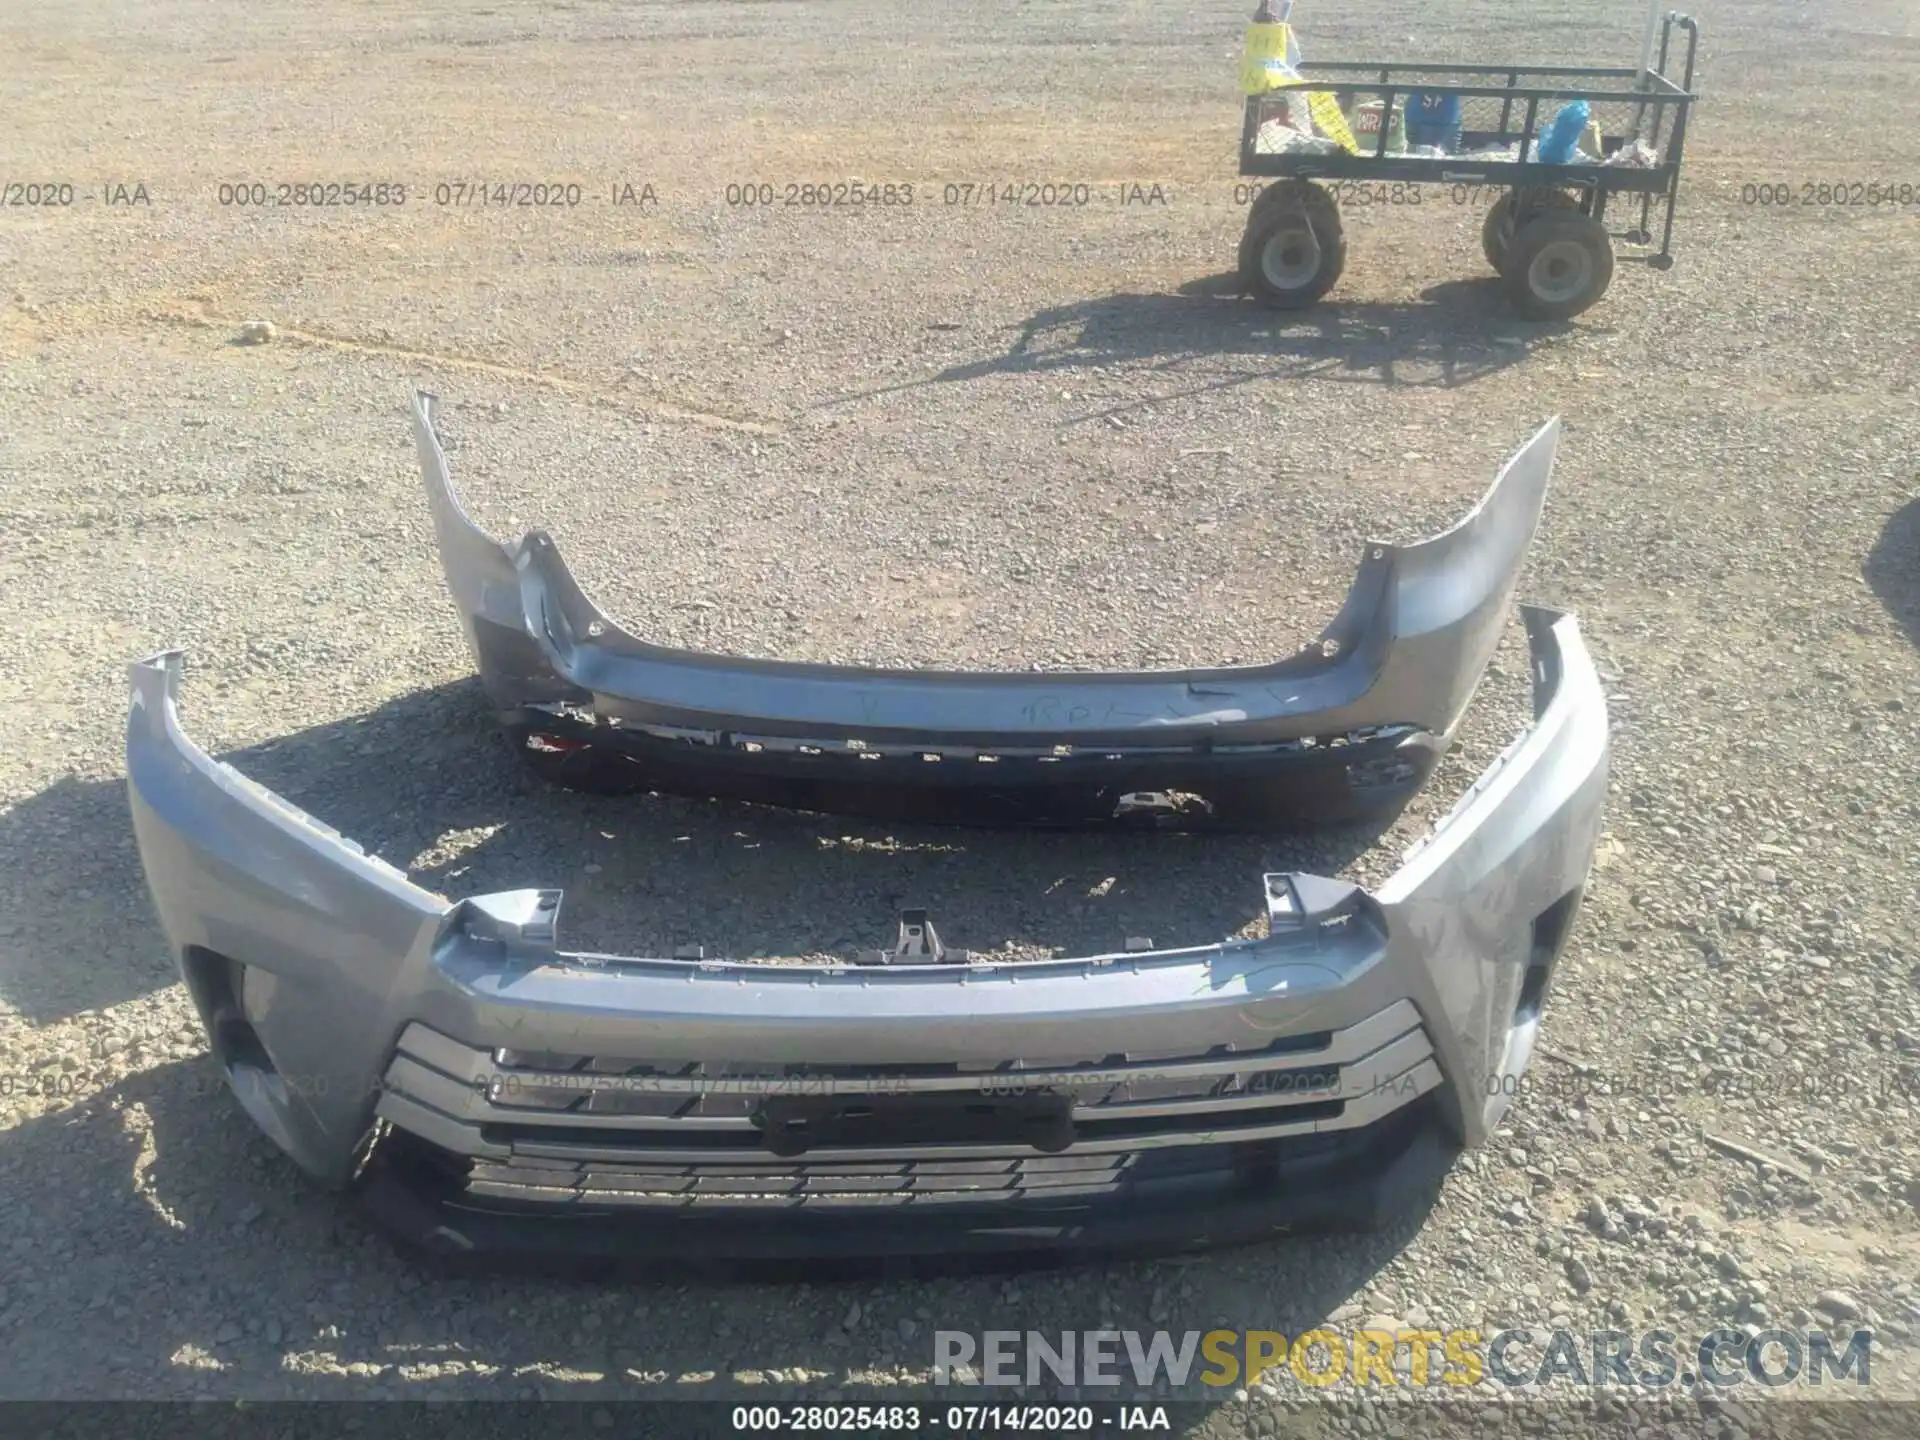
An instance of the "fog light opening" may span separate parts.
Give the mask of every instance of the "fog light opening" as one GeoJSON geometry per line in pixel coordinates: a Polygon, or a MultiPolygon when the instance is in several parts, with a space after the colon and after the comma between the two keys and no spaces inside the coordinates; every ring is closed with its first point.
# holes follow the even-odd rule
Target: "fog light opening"
{"type": "Polygon", "coordinates": [[[218,990],[213,999],[209,1021],[210,1041],[217,1061],[230,1072],[242,1068],[258,1072],[264,1076],[275,1076],[277,1072],[256,1031],[245,1015],[243,999],[246,967],[239,962],[227,959],[218,990]]]}
{"type": "Polygon", "coordinates": [[[293,1144],[286,1118],[288,1100],[286,1084],[245,1013],[243,1000],[246,966],[214,952],[198,951],[189,956],[190,987],[200,1003],[215,1061],[219,1064],[239,1105],[254,1123],[283,1149],[292,1150],[293,1144]]]}
{"type": "Polygon", "coordinates": [[[1514,1023],[1537,1022],[1541,1015],[1554,967],[1568,937],[1583,894],[1577,887],[1543,910],[1533,921],[1529,958],[1515,1010],[1514,1023]]]}
{"type": "Polygon", "coordinates": [[[1489,1073],[1480,1119],[1483,1127],[1490,1130],[1506,1111],[1531,1060],[1556,962],[1566,942],[1583,894],[1578,886],[1541,911],[1531,923],[1527,959],[1513,1013],[1495,1069],[1489,1073]]]}

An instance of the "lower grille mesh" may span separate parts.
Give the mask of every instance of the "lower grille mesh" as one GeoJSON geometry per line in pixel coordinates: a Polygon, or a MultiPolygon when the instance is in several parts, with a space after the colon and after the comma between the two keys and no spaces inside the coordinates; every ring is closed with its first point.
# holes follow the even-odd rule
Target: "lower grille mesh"
{"type": "Polygon", "coordinates": [[[1159,1197],[1240,1186],[1250,1190],[1313,1183],[1360,1169],[1371,1153],[1422,1122],[1423,1099],[1365,1127],[1239,1145],[1205,1145],[1132,1153],[1073,1156],[1011,1155],[961,1162],[726,1164],[674,1166],[637,1162],[565,1162],[525,1157],[491,1160],[457,1155],[401,1130],[390,1133],[387,1145],[399,1148],[401,1165],[432,1173],[443,1197],[471,1209],[609,1214],[723,1208],[748,1212],[927,1209],[973,1205],[1080,1206],[1109,1199],[1159,1197]]]}

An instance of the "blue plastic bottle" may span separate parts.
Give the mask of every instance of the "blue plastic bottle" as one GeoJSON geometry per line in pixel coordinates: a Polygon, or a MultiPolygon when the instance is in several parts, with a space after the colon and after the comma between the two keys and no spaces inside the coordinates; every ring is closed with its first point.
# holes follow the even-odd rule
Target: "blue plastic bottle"
{"type": "Polygon", "coordinates": [[[1567,164],[1573,162],[1579,140],[1589,120],[1589,105],[1585,99],[1575,99],[1560,109],[1539,145],[1539,162],[1547,164],[1567,164]]]}
{"type": "Polygon", "coordinates": [[[1462,110],[1460,96],[1452,94],[1438,95],[1415,91],[1409,98],[1405,119],[1407,142],[1412,147],[1433,146],[1449,153],[1457,152],[1460,146],[1462,131],[1462,110]]]}

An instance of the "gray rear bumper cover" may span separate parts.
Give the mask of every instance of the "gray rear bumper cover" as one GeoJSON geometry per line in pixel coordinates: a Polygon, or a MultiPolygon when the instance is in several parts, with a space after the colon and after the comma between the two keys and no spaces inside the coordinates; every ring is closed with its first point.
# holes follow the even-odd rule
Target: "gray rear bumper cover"
{"type": "Polygon", "coordinates": [[[1560,425],[1550,420],[1509,460],[1473,511],[1448,531],[1415,544],[1369,543],[1344,605],[1318,641],[1273,665],[1157,672],[1057,673],[903,671],[730,657],[656,646],[621,628],[585,595],[544,530],[504,546],[477,528],[463,509],[434,426],[434,398],[415,393],[415,435],[444,571],[489,698],[517,741],[551,774],[625,778],[635,786],[848,812],[990,822],[1088,823],[1144,812],[1158,819],[1230,824],[1351,819],[1396,811],[1423,782],[1454,730],[1498,642],[1549,485],[1560,425]],[[1156,802],[1181,795],[1183,809],[1156,802]]]}
{"type": "MultiPolygon", "coordinates": [[[[735,1075],[776,1076],[795,1066],[950,1067],[939,1088],[962,1091],[1070,1057],[1147,1058],[1179,1068],[1246,1053],[1248,1072],[1315,1062],[1313,1089],[1271,1094],[1256,1113],[1245,1097],[1111,1105],[1093,1114],[1096,1157],[1128,1134],[1199,1147],[1364,1124],[1425,1094],[1469,1144],[1486,1136],[1526,1064],[1546,982],[1592,858],[1606,785],[1609,743],[1603,694],[1573,619],[1529,608],[1536,719],[1378,891],[1308,877],[1268,877],[1271,936],[1178,950],[1035,962],[813,967],[574,954],[556,948],[557,889],[505,892],[452,901],[424,890],[341,835],[202,752],[180,729],[175,705],[183,661],[172,651],[134,664],[126,753],[134,827],[154,903],[242,1105],[306,1171],[332,1185],[351,1179],[377,1117],[458,1157],[564,1165],[609,1154],[726,1155],[767,1158],[739,1117],[580,1116],[517,1104],[520,1091],[574,1083],[522,1058],[502,1089],[507,1052],[632,1058],[664,1073],[719,1064],[735,1075]],[[230,1014],[212,976],[225,961],[245,968],[230,1014]]],[[[476,605],[547,602],[543,573],[523,549],[517,585],[476,605]]],[[[792,706],[833,706],[836,690],[789,676],[792,706]]],[[[1422,590],[1460,599],[1461,584],[1423,570],[1422,590]]],[[[700,662],[671,659],[658,667],[688,685],[700,662]]]]}

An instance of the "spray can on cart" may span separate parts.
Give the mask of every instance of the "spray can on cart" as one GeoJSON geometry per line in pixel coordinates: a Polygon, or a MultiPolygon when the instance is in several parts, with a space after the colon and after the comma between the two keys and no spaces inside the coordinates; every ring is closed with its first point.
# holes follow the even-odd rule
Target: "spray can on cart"
{"type": "Polygon", "coordinates": [[[1405,122],[1407,141],[1411,146],[1435,148],[1449,154],[1457,153],[1461,147],[1463,122],[1461,100],[1458,95],[1415,92],[1409,97],[1405,122]]]}

